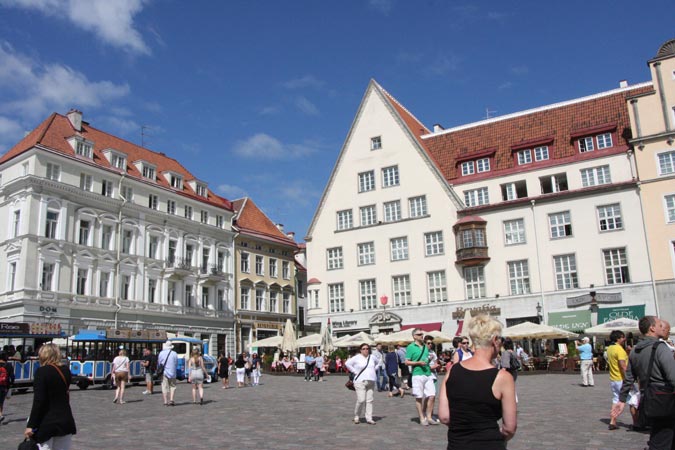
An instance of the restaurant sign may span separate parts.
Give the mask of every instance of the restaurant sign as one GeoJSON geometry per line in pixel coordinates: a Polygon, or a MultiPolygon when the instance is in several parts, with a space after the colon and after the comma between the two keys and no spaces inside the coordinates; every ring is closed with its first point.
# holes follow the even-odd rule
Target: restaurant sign
{"type": "Polygon", "coordinates": [[[0,335],[4,336],[21,335],[61,335],[61,325],[58,323],[36,323],[32,324],[24,323],[16,323],[0,322],[0,335]]]}
{"type": "MultiPolygon", "coordinates": [[[[621,303],[622,299],[621,293],[595,293],[595,299],[596,303],[601,304],[621,303]]],[[[591,304],[594,298],[589,293],[580,296],[567,298],[566,302],[568,307],[574,307],[591,304]]]]}
{"type": "Polygon", "coordinates": [[[357,321],[353,320],[346,320],[342,321],[336,321],[332,322],[333,329],[334,328],[348,328],[353,327],[357,325],[357,321]]]}
{"type": "Polygon", "coordinates": [[[469,310],[472,317],[473,317],[479,314],[487,314],[491,316],[497,316],[501,315],[501,309],[495,305],[486,304],[485,305],[469,308],[458,307],[452,314],[452,319],[457,320],[463,319],[467,310],[469,310]]]}
{"type": "Polygon", "coordinates": [[[548,320],[547,325],[548,325],[572,332],[581,332],[585,329],[591,327],[591,312],[587,309],[582,311],[560,312],[552,312],[548,314],[548,320]]]}
{"type": "Polygon", "coordinates": [[[636,305],[634,306],[628,306],[608,308],[602,308],[598,310],[598,324],[602,324],[613,320],[625,318],[634,320],[638,320],[645,315],[645,305],[636,305]]]}

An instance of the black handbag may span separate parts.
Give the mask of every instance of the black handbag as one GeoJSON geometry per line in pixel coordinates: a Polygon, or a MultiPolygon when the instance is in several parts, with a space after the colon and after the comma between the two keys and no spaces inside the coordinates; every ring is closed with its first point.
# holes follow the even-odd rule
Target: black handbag
{"type": "Polygon", "coordinates": [[[37,443],[34,439],[30,438],[26,438],[18,445],[18,450],[39,450],[38,444],[37,443]]]}
{"type": "Polygon", "coordinates": [[[653,368],[656,350],[659,344],[664,342],[658,341],[652,345],[652,351],[645,380],[642,387],[639,409],[640,414],[645,418],[649,420],[672,418],[675,414],[675,389],[670,384],[662,385],[651,384],[651,373],[653,368]]]}

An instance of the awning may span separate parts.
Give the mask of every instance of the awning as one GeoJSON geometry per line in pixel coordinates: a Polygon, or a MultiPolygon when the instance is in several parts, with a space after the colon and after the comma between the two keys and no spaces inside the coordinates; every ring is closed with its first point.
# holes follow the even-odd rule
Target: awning
{"type": "Polygon", "coordinates": [[[431,322],[433,323],[415,324],[409,324],[401,326],[401,330],[413,329],[414,328],[419,328],[424,331],[430,332],[431,331],[440,331],[442,326],[442,322],[431,322]]]}
{"type": "Polygon", "coordinates": [[[590,310],[582,310],[578,311],[554,312],[548,313],[548,320],[547,325],[553,326],[565,330],[578,333],[583,331],[583,330],[592,326],[591,319],[591,314],[590,310]]]}
{"type": "Polygon", "coordinates": [[[637,305],[633,306],[628,306],[605,308],[600,308],[598,311],[598,325],[614,320],[623,318],[636,320],[640,320],[645,314],[645,305],[637,305]]]}

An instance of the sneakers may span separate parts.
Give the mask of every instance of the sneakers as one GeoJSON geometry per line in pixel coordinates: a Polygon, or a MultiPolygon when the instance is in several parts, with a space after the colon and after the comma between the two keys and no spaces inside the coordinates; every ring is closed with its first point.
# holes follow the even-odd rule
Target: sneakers
{"type": "Polygon", "coordinates": [[[420,420],[420,424],[423,426],[428,426],[429,424],[428,420],[425,418],[420,420]]]}
{"type": "Polygon", "coordinates": [[[437,420],[432,418],[428,418],[427,421],[429,425],[439,425],[440,423],[441,422],[437,420]]]}
{"type": "Polygon", "coordinates": [[[146,395],[151,394],[151,392],[147,390],[146,390],[142,392],[142,395],[146,395]]]}
{"type": "Polygon", "coordinates": [[[354,424],[358,424],[360,423],[360,419],[358,417],[354,417],[353,422],[354,424]]]}
{"type": "Polygon", "coordinates": [[[366,423],[370,425],[376,425],[376,422],[375,421],[371,419],[372,420],[367,420],[366,423]]]}

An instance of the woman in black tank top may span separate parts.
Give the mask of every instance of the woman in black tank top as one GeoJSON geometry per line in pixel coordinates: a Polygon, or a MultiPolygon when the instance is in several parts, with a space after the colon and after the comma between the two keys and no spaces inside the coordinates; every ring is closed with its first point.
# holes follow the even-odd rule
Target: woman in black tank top
{"type": "Polygon", "coordinates": [[[506,441],[515,435],[516,428],[516,416],[515,385],[512,376],[505,370],[499,370],[492,365],[492,360],[496,357],[501,346],[501,324],[487,315],[473,317],[468,326],[470,337],[475,347],[474,358],[454,364],[450,367],[441,388],[439,399],[439,419],[448,426],[448,449],[479,450],[494,450],[506,448],[506,441]],[[502,418],[502,426],[497,422],[502,418]]]}

